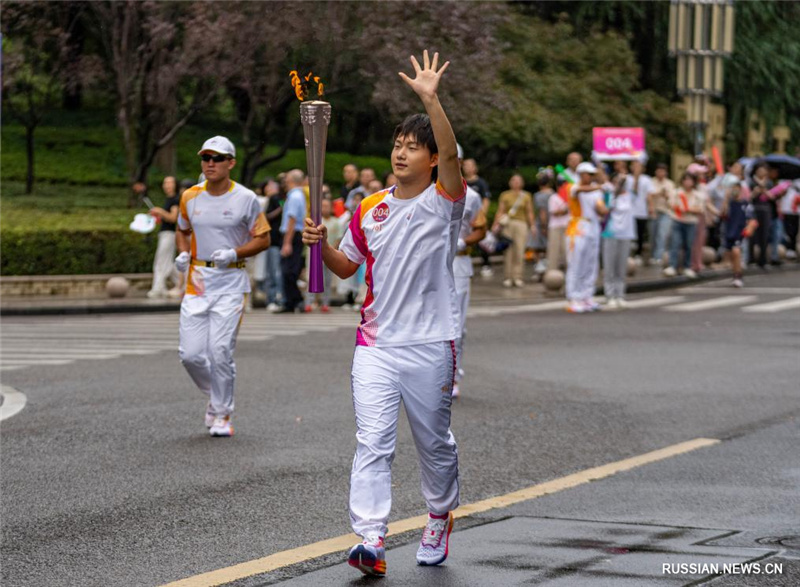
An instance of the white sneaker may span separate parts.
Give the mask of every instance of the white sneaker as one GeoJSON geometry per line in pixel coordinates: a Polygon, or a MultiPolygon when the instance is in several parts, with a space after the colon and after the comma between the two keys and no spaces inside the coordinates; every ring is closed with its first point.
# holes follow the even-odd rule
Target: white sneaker
{"type": "Polygon", "coordinates": [[[604,307],[605,310],[612,311],[616,310],[620,308],[619,301],[615,298],[610,298],[607,302],[604,307]]]}
{"type": "Polygon", "coordinates": [[[513,283],[512,279],[505,279],[503,282],[503,287],[509,288],[513,287],[514,283],[513,283]]]}
{"type": "Polygon", "coordinates": [[[230,420],[230,415],[226,416],[216,416],[209,431],[212,437],[230,437],[234,435],[234,430],[230,420]]]}
{"type": "Polygon", "coordinates": [[[278,312],[281,308],[278,304],[273,302],[274,303],[270,303],[267,307],[267,311],[274,313],[278,312]]]}
{"type": "Polygon", "coordinates": [[[383,536],[365,536],[362,542],[351,548],[348,554],[348,564],[353,567],[359,570],[366,575],[371,575],[382,576],[386,574],[385,546],[383,536]]]}
{"type": "Polygon", "coordinates": [[[443,519],[433,518],[429,517],[416,556],[417,564],[425,566],[429,566],[441,564],[448,557],[449,537],[453,527],[454,519],[452,513],[448,513],[447,518],[443,519]]]}
{"type": "Polygon", "coordinates": [[[451,398],[456,399],[460,397],[460,390],[459,385],[458,383],[454,383],[451,393],[451,398]]]}
{"type": "Polygon", "coordinates": [[[491,266],[487,265],[485,265],[481,267],[480,273],[482,277],[487,278],[493,276],[494,272],[491,266]]]}
{"type": "Polygon", "coordinates": [[[166,297],[166,291],[162,290],[149,290],[146,295],[150,299],[157,299],[166,297]]]}
{"type": "Polygon", "coordinates": [[[620,309],[626,309],[629,307],[629,303],[623,298],[618,298],[616,299],[617,303],[617,307],[620,309]]]}
{"type": "Polygon", "coordinates": [[[171,299],[177,299],[182,297],[183,293],[184,293],[182,289],[178,287],[176,287],[167,291],[167,297],[171,299]]]}
{"type": "Polygon", "coordinates": [[[639,267],[643,265],[643,261],[641,256],[636,256],[634,259],[635,264],[639,267]]]}
{"type": "Polygon", "coordinates": [[[688,278],[691,279],[696,279],[697,277],[697,273],[691,269],[689,268],[684,270],[683,275],[688,278]]]}
{"type": "Polygon", "coordinates": [[[743,280],[738,278],[734,278],[732,282],[732,286],[736,288],[742,288],[744,285],[743,280]]]}
{"type": "Polygon", "coordinates": [[[514,279],[513,282],[515,287],[522,288],[526,285],[522,279],[514,279]]]}
{"type": "Polygon", "coordinates": [[[580,314],[589,311],[587,307],[581,302],[577,301],[571,301],[567,306],[566,311],[570,313],[580,314]]]}
{"type": "Polygon", "coordinates": [[[668,266],[662,272],[664,276],[669,277],[674,277],[678,274],[677,273],[676,269],[670,266],[668,266]]]}
{"type": "Polygon", "coordinates": [[[594,312],[600,310],[600,304],[597,303],[590,299],[583,301],[583,303],[584,307],[590,312],[594,312]]]}

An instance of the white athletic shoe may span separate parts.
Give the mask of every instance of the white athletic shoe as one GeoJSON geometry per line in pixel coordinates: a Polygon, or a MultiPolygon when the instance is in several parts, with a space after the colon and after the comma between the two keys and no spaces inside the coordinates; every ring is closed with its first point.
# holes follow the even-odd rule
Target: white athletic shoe
{"type": "Polygon", "coordinates": [[[619,309],[626,309],[629,307],[629,303],[623,298],[617,298],[617,305],[619,309]]]}
{"type": "Polygon", "coordinates": [[[732,286],[736,288],[742,288],[744,285],[743,280],[738,278],[734,278],[732,282],[732,286]]]}
{"type": "Polygon", "coordinates": [[[670,266],[664,268],[663,273],[664,276],[669,277],[674,277],[678,274],[677,273],[676,269],[670,266]]]}
{"type": "Polygon", "coordinates": [[[683,275],[688,278],[691,279],[696,279],[697,277],[697,273],[691,269],[689,268],[690,269],[685,269],[683,275]]]}
{"type": "Polygon", "coordinates": [[[451,398],[456,399],[460,397],[460,391],[459,384],[454,382],[453,387],[451,393],[451,398]]]}
{"type": "Polygon", "coordinates": [[[610,311],[618,310],[620,308],[619,301],[617,298],[609,298],[604,307],[605,310],[610,311]]]}
{"type": "Polygon", "coordinates": [[[587,308],[587,311],[592,312],[599,311],[601,308],[600,304],[597,303],[591,299],[583,301],[583,305],[587,308]]]}
{"type": "Polygon", "coordinates": [[[271,313],[275,313],[279,311],[282,307],[276,303],[272,302],[274,303],[270,303],[267,307],[267,311],[271,313]]]}
{"type": "Polygon", "coordinates": [[[488,265],[485,265],[481,267],[480,273],[482,277],[487,278],[492,277],[494,273],[492,267],[488,265]]]}
{"type": "Polygon", "coordinates": [[[425,566],[439,565],[448,557],[449,537],[453,527],[454,518],[452,513],[448,513],[447,518],[443,519],[432,518],[429,516],[416,556],[417,564],[425,566]]]}
{"type": "Polygon", "coordinates": [[[234,435],[234,430],[230,420],[230,416],[216,416],[209,431],[212,437],[230,437],[234,435]]]}
{"type": "Polygon", "coordinates": [[[147,298],[152,299],[158,299],[166,297],[166,293],[168,293],[164,290],[151,290],[147,292],[147,298]]]}
{"type": "Polygon", "coordinates": [[[503,287],[508,288],[509,288],[513,287],[514,283],[512,279],[505,279],[503,282],[503,287]]]}
{"type": "Polygon", "coordinates": [[[515,287],[522,288],[524,287],[525,283],[522,279],[514,279],[513,282],[515,287]]]}
{"type": "Polygon", "coordinates": [[[567,306],[566,311],[569,313],[580,314],[586,312],[590,310],[581,302],[576,300],[570,302],[567,306]]]}
{"type": "Polygon", "coordinates": [[[376,535],[365,536],[361,543],[356,545],[350,549],[348,556],[348,564],[353,567],[356,568],[366,575],[372,575],[383,576],[386,572],[386,568],[384,538],[376,535]]]}

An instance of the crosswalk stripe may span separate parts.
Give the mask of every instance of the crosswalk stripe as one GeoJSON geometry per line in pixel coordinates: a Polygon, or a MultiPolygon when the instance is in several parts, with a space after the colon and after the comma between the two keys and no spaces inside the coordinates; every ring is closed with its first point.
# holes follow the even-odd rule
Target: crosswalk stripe
{"type": "Polygon", "coordinates": [[[658,296],[656,297],[627,301],[627,307],[631,309],[636,309],[652,307],[665,306],[669,304],[679,303],[685,300],[685,296],[658,296]]]}
{"type": "Polygon", "coordinates": [[[793,298],[755,305],[742,308],[742,312],[757,313],[772,313],[791,309],[800,308],[800,297],[793,298]]]}
{"type": "Polygon", "coordinates": [[[694,312],[726,307],[746,304],[758,300],[757,296],[748,295],[750,296],[725,296],[696,302],[692,302],[665,307],[664,311],[687,312],[694,312]]]}

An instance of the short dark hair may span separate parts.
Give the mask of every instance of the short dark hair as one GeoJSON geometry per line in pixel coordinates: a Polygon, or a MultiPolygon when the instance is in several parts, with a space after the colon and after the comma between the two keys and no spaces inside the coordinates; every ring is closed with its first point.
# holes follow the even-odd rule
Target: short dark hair
{"type": "Polygon", "coordinates": [[[682,184],[684,180],[688,178],[692,180],[694,188],[697,184],[697,177],[693,174],[688,172],[684,172],[683,176],[681,178],[681,182],[682,184]]]}
{"type": "Polygon", "coordinates": [[[658,163],[655,168],[657,169],[661,169],[668,170],[668,166],[666,163],[660,162],[662,163],[658,163]]]}
{"type": "Polygon", "coordinates": [[[437,154],[438,150],[434,136],[429,116],[424,114],[415,114],[409,116],[400,124],[394,129],[393,142],[400,136],[412,136],[418,143],[427,147],[431,154],[437,154]]]}
{"type": "MultiPolygon", "coordinates": [[[[392,141],[396,141],[398,137],[402,136],[407,137],[414,137],[415,141],[428,149],[431,155],[438,154],[438,150],[429,116],[425,114],[415,114],[409,116],[400,124],[395,129],[392,141]]],[[[438,165],[432,168],[432,181],[437,181],[438,177],[438,165]]]]}

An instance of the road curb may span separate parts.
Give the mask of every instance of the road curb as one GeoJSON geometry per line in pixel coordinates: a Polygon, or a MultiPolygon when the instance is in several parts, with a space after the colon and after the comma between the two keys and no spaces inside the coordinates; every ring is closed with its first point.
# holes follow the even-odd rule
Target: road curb
{"type": "MultiPolygon", "coordinates": [[[[101,300],[96,304],[76,305],[72,304],[60,306],[53,305],[21,307],[0,307],[0,316],[38,316],[71,315],[138,313],[162,313],[179,311],[180,303],[175,300],[161,303],[143,299],[141,304],[131,303],[109,303],[101,300]]],[[[629,293],[642,293],[684,287],[715,280],[734,277],[732,270],[724,269],[702,271],[695,280],[680,276],[628,282],[625,290],[629,293]]],[[[751,268],[744,271],[745,276],[773,275],[800,270],[800,263],[788,265],[784,264],[779,268],[766,271],[756,268],[751,268]]],[[[603,295],[603,286],[597,288],[597,295],[603,295]]],[[[332,306],[342,305],[340,301],[332,301],[332,306]]]]}

